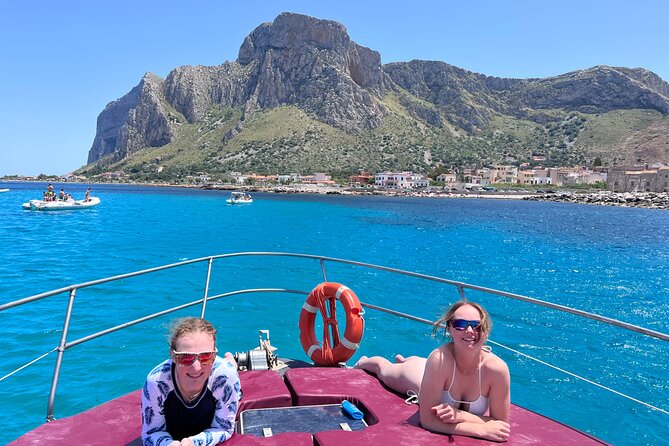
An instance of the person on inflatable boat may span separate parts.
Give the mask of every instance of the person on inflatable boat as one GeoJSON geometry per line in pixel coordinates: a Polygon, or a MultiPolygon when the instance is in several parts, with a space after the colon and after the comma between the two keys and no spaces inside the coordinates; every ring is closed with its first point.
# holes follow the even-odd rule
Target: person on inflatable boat
{"type": "Polygon", "coordinates": [[[405,357],[397,354],[394,364],[382,357],[361,357],[354,367],[374,373],[385,385],[400,393],[418,395],[421,425],[428,430],[441,433],[478,437],[494,441],[506,441],[510,435],[509,415],[510,409],[510,374],[505,362],[484,345],[490,333],[492,322],[486,310],[478,304],[462,300],[452,305],[434,325],[435,334],[443,324],[444,332],[449,340],[431,352],[427,359],[417,356],[405,357]]]}

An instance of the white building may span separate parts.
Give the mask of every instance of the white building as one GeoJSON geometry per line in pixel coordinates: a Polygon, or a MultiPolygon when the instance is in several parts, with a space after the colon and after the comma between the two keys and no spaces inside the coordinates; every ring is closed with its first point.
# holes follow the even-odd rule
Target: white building
{"type": "Polygon", "coordinates": [[[299,178],[299,175],[295,174],[278,174],[277,177],[277,182],[284,184],[290,183],[296,181],[296,178],[299,178]]]}
{"type": "Polygon", "coordinates": [[[574,167],[572,168],[561,168],[551,169],[551,176],[553,183],[559,186],[567,185],[588,184],[593,184],[599,182],[606,182],[607,178],[606,172],[595,172],[586,168],[574,167]]]}
{"type": "Polygon", "coordinates": [[[429,182],[430,180],[429,178],[419,174],[414,174],[411,176],[411,180],[413,184],[413,188],[425,188],[429,186],[429,182]]]}
{"type": "Polygon", "coordinates": [[[244,175],[239,172],[230,172],[230,175],[236,184],[244,184],[247,180],[249,177],[249,175],[244,175]]]}
{"type": "Polygon", "coordinates": [[[375,186],[384,188],[395,189],[411,189],[417,187],[427,187],[429,184],[429,180],[422,175],[414,174],[411,172],[383,172],[375,175],[375,186]]]}
{"type": "Polygon", "coordinates": [[[518,183],[522,184],[533,185],[538,185],[553,184],[550,174],[549,169],[539,168],[540,169],[522,170],[518,171],[518,183]]]}

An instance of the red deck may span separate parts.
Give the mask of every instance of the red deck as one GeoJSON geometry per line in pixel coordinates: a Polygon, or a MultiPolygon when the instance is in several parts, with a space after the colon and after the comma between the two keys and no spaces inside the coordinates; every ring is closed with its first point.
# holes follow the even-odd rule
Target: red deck
{"type": "MultiPolygon", "coordinates": [[[[333,431],[316,432],[313,436],[303,432],[281,434],[266,438],[237,434],[225,444],[231,446],[257,445],[262,446],[287,445],[304,446],[340,446],[344,444],[377,445],[382,446],[435,444],[447,440],[450,445],[473,446],[496,443],[467,437],[432,433],[419,427],[417,405],[407,405],[401,397],[383,387],[376,378],[358,369],[305,368],[287,370],[284,379],[274,371],[260,371],[240,372],[243,395],[240,412],[246,409],[334,403],[347,399],[357,405],[364,412],[369,428],[359,432],[333,431]]],[[[10,446],[39,445],[57,446],[75,443],[85,445],[141,445],[141,394],[139,390],[77,415],[47,423],[13,441],[10,446]]],[[[586,446],[607,444],[576,430],[517,406],[511,405],[511,436],[508,445],[575,444],[586,446]]]]}

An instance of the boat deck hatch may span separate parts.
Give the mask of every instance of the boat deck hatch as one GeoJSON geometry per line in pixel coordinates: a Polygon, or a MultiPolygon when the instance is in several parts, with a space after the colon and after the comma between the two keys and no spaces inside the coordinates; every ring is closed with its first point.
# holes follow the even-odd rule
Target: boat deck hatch
{"type": "Polygon", "coordinates": [[[325,404],[321,405],[299,406],[244,410],[239,417],[238,430],[243,434],[249,434],[261,437],[267,437],[286,432],[304,432],[313,433],[337,429],[355,431],[363,430],[368,426],[363,419],[354,419],[347,415],[340,404],[325,404]]]}

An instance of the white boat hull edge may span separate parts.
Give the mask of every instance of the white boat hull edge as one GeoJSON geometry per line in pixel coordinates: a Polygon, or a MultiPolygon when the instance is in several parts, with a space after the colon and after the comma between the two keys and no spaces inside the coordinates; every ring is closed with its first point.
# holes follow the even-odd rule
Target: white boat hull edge
{"type": "Polygon", "coordinates": [[[29,202],[21,204],[24,210],[42,210],[46,211],[63,210],[84,209],[96,206],[102,201],[97,197],[90,197],[88,201],[80,200],[59,201],[49,202],[41,200],[30,200],[29,202]]]}

